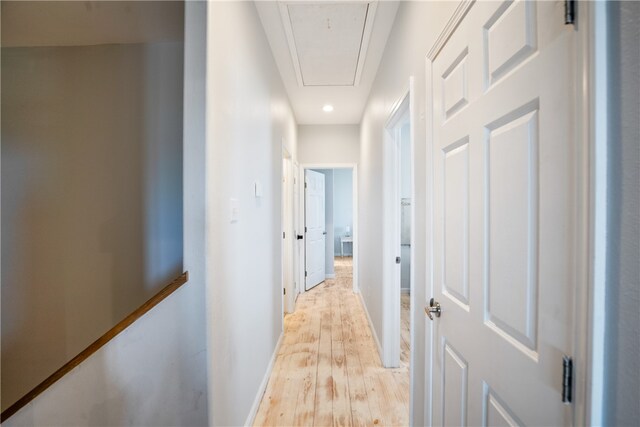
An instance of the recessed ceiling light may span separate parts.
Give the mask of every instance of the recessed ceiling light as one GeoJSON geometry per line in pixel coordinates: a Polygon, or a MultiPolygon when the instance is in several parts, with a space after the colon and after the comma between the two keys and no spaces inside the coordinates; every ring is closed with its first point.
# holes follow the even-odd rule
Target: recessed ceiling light
{"type": "Polygon", "coordinates": [[[323,111],[326,112],[332,112],[334,109],[333,105],[327,104],[323,106],[323,111]]]}

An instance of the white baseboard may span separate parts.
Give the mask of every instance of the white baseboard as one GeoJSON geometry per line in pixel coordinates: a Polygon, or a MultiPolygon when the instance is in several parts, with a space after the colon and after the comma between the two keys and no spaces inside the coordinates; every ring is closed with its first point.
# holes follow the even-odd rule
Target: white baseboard
{"type": "Polygon", "coordinates": [[[247,426],[252,426],[254,423],[256,415],[265,392],[269,381],[276,358],[283,340],[284,333],[281,333],[276,345],[270,361],[266,370],[265,375],[261,383],[256,396],[244,425],[247,426]]]}
{"type": "Polygon", "coordinates": [[[358,292],[357,294],[360,300],[362,306],[367,317],[370,329],[378,350],[380,359],[382,361],[384,360],[383,357],[382,347],[378,338],[376,330],[373,324],[366,305],[361,292],[358,292]]]}
{"type": "Polygon", "coordinates": [[[325,279],[335,279],[336,276],[335,273],[333,274],[327,274],[325,275],[325,279]]]}
{"type": "Polygon", "coordinates": [[[404,294],[410,294],[410,288],[401,288],[401,293],[404,294]]]}

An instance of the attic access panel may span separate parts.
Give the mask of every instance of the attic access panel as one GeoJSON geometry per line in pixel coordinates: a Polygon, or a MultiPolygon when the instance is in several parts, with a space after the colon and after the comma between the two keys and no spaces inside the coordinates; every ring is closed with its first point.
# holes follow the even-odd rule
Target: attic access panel
{"type": "Polygon", "coordinates": [[[280,3],[280,9],[298,82],[302,86],[356,86],[359,82],[371,32],[376,3],[358,2],[326,3],[280,3]]]}

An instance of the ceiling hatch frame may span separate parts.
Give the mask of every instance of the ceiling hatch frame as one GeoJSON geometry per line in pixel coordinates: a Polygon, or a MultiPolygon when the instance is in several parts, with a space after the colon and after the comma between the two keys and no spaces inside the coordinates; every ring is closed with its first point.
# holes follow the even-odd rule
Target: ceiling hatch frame
{"type": "Polygon", "coordinates": [[[354,87],[359,85],[361,80],[368,48],[371,38],[373,26],[375,19],[378,1],[315,1],[295,0],[293,1],[279,1],[278,6],[291,58],[297,81],[299,87],[354,87]],[[326,5],[331,3],[338,4],[367,4],[367,9],[361,39],[360,46],[353,84],[330,84],[324,85],[312,84],[306,85],[303,78],[301,65],[295,40],[294,32],[288,6],[291,5],[326,5]]]}

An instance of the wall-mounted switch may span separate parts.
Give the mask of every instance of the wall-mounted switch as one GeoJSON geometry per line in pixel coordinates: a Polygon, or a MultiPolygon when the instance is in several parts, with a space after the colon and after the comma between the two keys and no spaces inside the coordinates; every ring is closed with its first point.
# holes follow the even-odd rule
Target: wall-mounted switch
{"type": "Polygon", "coordinates": [[[239,200],[237,199],[231,198],[230,201],[230,221],[233,223],[238,221],[239,219],[239,200]]]}

